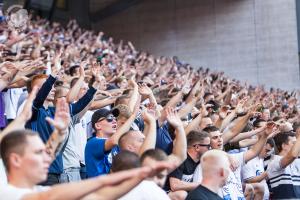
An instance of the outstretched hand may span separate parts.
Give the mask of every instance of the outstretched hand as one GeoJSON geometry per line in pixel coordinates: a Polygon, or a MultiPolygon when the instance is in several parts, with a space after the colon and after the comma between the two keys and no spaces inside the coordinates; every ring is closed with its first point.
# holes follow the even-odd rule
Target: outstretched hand
{"type": "Polygon", "coordinates": [[[56,107],[55,115],[54,119],[52,119],[48,117],[46,118],[47,122],[57,129],[60,132],[64,132],[67,128],[69,126],[70,120],[70,112],[68,103],[67,103],[65,98],[61,98],[57,100],[56,107]]]}
{"type": "Polygon", "coordinates": [[[19,116],[19,118],[20,118],[25,122],[26,122],[31,119],[32,115],[32,106],[33,102],[36,97],[38,90],[39,90],[38,87],[34,87],[29,95],[30,96],[28,96],[23,109],[19,116]]]}
{"type": "Polygon", "coordinates": [[[182,126],[183,126],[182,122],[179,116],[178,117],[178,113],[172,108],[168,107],[167,109],[166,107],[166,117],[168,122],[175,128],[182,126]]]}

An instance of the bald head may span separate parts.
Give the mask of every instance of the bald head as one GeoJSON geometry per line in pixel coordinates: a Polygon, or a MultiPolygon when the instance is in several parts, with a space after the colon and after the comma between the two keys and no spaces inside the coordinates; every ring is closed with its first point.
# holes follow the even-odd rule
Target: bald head
{"type": "Polygon", "coordinates": [[[119,140],[119,145],[122,150],[126,150],[131,152],[138,153],[144,141],[145,137],[140,131],[136,131],[133,130],[129,131],[123,135],[122,136],[119,140]]]}
{"type": "Polygon", "coordinates": [[[230,168],[230,164],[229,161],[228,156],[225,152],[220,150],[214,149],[215,150],[210,150],[203,154],[201,158],[201,165],[202,169],[203,179],[211,179],[220,180],[220,185],[224,184],[228,176],[230,168]]]}

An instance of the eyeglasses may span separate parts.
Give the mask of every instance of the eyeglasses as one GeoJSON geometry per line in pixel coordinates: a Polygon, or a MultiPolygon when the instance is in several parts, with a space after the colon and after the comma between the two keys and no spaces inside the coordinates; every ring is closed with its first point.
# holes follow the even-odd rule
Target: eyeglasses
{"type": "Polygon", "coordinates": [[[202,147],[206,147],[208,149],[212,148],[211,147],[211,145],[209,144],[194,144],[193,147],[201,146],[202,147]]]}

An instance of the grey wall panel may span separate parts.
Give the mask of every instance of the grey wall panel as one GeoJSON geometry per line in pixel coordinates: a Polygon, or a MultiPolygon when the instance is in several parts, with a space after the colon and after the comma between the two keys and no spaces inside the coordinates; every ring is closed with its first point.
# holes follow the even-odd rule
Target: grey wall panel
{"type": "Polygon", "coordinates": [[[93,24],[92,27],[113,36],[116,40],[121,39],[132,41],[138,49],[149,51],[155,55],[178,56],[183,60],[190,63],[196,67],[203,66],[216,70],[225,71],[229,76],[255,84],[261,84],[288,89],[300,88],[296,11],[295,0],[144,0],[128,9],[115,15],[93,24]]]}

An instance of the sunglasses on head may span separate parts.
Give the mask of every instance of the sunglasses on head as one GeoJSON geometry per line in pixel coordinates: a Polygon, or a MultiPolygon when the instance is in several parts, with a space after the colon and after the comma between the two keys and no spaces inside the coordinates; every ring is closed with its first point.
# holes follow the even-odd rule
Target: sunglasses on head
{"type": "Polygon", "coordinates": [[[104,117],[99,119],[98,122],[102,121],[103,120],[107,120],[105,121],[110,122],[114,121],[115,117],[111,115],[110,115],[106,117],[104,117]]]}

